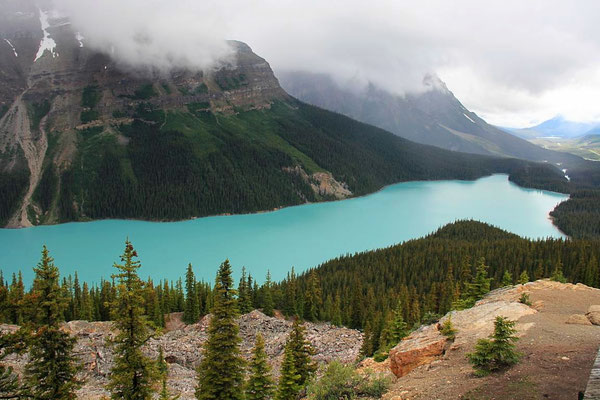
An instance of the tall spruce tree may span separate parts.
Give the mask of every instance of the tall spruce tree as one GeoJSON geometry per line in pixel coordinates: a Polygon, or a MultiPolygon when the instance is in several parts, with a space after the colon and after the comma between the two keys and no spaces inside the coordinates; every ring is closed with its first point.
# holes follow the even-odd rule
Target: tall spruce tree
{"type": "Polygon", "coordinates": [[[274,313],[274,304],[272,290],[272,284],[270,271],[267,271],[266,280],[262,287],[262,310],[265,315],[273,317],[274,313]]]}
{"type": "Polygon", "coordinates": [[[66,302],[59,284],[59,272],[45,245],[42,251],[42,259],[34,269],[35,275],[31,296],[33,303],[33,318],[28,328],[30,336],[27,340],[29,353],[29,360],[25,368],[25,379],[28,393],[28,397],[41,400],[51,400],[76,399],[75,390],[79,387],[80,383],[76,378],[77,371],[74,357],[72,353],[76,340],[59,328],[66,302]]]}
{"type": "Polygon", "coordinates": [[[243,314],[249,313],[252,309],[251,289],[250,285],[249,276],[247,276],[245,267],[242,267],[242,275],[239,282],[238,289],[238,305],[240,313],[243,314]]]}
{"type": "Polygon", "coordinates": [[[317,364],[311,357],[316,353],[310,343],[305,338],[305,328],[300,321],[297,317],[294,322],[290,333],[288,342],[292,352],[295,367],[295,371],[300,377],[298,384],[303,388],[306,386],[318,368],[317,364]]]}
{"type": "Polygon", "coordinates": [[[154,393],[153,384],[159,376],[155,361],[144,355],[141,348],[148,341],[152,335],[150,324],[144,315],[144,285],[137,272],[141,265],[139,260],[135,260],[138,256],[131,243],[127,240],[125,244],[125,249],[121,259],[122,264],[113,265],[119,272],[112,277],[118,280],[116,297],[112,307],[113,314],[112,316],[119,333],[112,341],[115,349],[115,358],[109,379],[108,389],[110,390],[113,399],[137,400],[151,399],[154,393]]]}
{"type": "Polygon", "coordinates": [[[221,264],[217,274],[214,292],[214,304],[212,310],[212,316],[208,331],[208,338],[204,345],[203,358],[197,370],[198,380],[198,386],[196,390],[196,398],[202,400],[243,400],[243,368],[244,362],[240,354],[240,345],[239,328],[235,320],[237,314],[236,291],[233,286],[231,264],[227,260],[221,264]]]}
{"type": "Polygon", "coordinates": [[[190,263],[187,268],[185,280],[185,287],[186,291],[185,300],[185,307],[183,317],[183,321],[187,324],[192,324],[197,323],[200,317],[200,313],[196,288],[196,283],[195,276],[193,272],[192,266],[190,263]]]}
{"type": "Polygon", "coordinates": [[[253,355],[249,365],[249,371],[250,375],[246,385],[245,393],[246,395],[245,400],[267,400],[271,398],[274,390],[274,384],[271,375],[271,369],[267,359],[267,355],[265,351],[265,343],[262,335],[259,332],[256,336],[255,346],[253,351],[253,355]]]}
{"type": "Polygon", "coordinates": [[[320,283],[317,275],[315,270],[311,270],[307,283],[307,288],[305,297],[304,312],[304,319],[311,321],[317,321],[319,314],[319,310],[322,305],[322,297],[320,283]]]}
{"type": "Polygon", "coordinates": [[[302,388],[300,384],[301,376],[296,369],[293,349],[289,338],[285,347],[283,360],[280,371],[280,376],[275,399],[278,400],[293,400],[297,398],[302,388]]]}

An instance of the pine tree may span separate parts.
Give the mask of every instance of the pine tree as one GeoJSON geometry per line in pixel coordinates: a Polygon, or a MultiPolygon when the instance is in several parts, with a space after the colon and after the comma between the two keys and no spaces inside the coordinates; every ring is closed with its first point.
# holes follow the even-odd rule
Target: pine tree
{"type": "Polygon", "coordinates": [[[267,360],[267,355],[265,351],[265,344],[262,336],[259,332],[256,336],[256,340],[252,358],[250,362],[249,369],[250,376],[246,385],[245,393],[246,395],[245,400],[265,400],[270,399],[274,389],[274,384],[271,375],[271,369],[267,360]]]}
{"type": "Polygon", "coordinates": [[[331,319],[332,324],[338,327],[342,325],[341,301],[339,293],[336,293],[336,295],[334,299],[333,307],[331,319]]]}
{"type": "Polygon", "coordinates": [[[489,267],[485,265],[485,259],[481,257],[476,268],[476,275],[471,282],[468,282],[465,287],[460,299],[453,305],[457,309],[470,308],[481,298],[490,291],[490,283],[492,279],[488,277],[488,271],[489,267]]]}
{"type": "Polygon", "coordinates": [[[279,382],[275,398],[277,400],[292,400],[297,398],[302,388],[300,384],[301,376],[296,370],[294,355],[294,353],[289,339],[285,347],[283,361],[281,366],[279,382]]]}
{"type": "Polygon", "coordinates": [[[502,282],[502,287],[511,286],[513,285],[513,281],[512,274],[507,270],[505,270],[503,275],[502,282]]]}
{"type": "Polygon", "coordinates": [[[475,374],[479,376],[484,376],[492,372],[504,369],[513,365],[519,362],[521,354],[517,352],[515,343],[519,338],[516,336],[515,321],[511,321],[501,316],[497,316],[494,325],[494,332],[489,339],[479,339],[475,348],[475,352],[467,354],[468,357],[475,370],[475,374]]]}
{"type": "Polygon", "coordinates": [[[144,315],[144,285],[138,275],[137,271],[141,266],[139,260],[135,260],[138,256],[131,243],[127,239],[124,252],[121,258],[122,263],[113,265],[119,272],[112,277],[118,279],[117,292],[112,308],[115,325],[119,333],[112,341],[115,349],[115,358],[108,386],[113,399],[138,400],[151,399],[154,393],[153,384],[158,377],[158,373],[155,361],[144,355],[141,348],[148,341],[152,335],[150,324],[144,315]]]}
{"type": "Polygon", "coordinates": [[[523,270],[519,277],[519,284],[524,284],[529,282],[529,275],[528,275],[526,270],[523,270]]]}
{"type": "Polygon", "coordinates": [[[243,366],[244,362],[240,355],[240,344],[239,329],[235,319],[237,314],[236,293],[233,284],[231,267],[228,260],[221,264],[218,272],[214,292],[214,302],[211,319],[208,331],[208,338],[204,345],[204,356],[197,370],[199,384],[196,391],[196,397],[201,400],[241,400],[243,396],[243,366]]]}
{"type": "Polygon", "coordinates": [[[298,314],[297,297],[296,277],[294,267],[292,267],[291,272],[287,276],[285,289],[284,304],[283,311],[286,316],[293,316],[298,314]]]}
{"type": "Polygon", "coordinates": [[[305,327],[300,322],[299,318],[296,318],[294,322],[288,339],[288,343],[292,351],[295,368],[295,372],[300,376],[298,383],[303,389],[317,370],[317,364],[311,359],[315,352],[312,346],[305,338],[305,327]]]}
{"type": "Polygon", "coordinates": [[[566,283],[567,281],[563,274],[563,265],[562,263],[559,259],[556,264],[555,268],[550,278],[550,280],[562,283],[566,283]]]}
{"type": "Polygon", "coordinates": [[[319,310],[322,305],[322,297],[319,279],[315,271],[316,270],[311,270],[308,277],[304,308],[304,319],[310,321],[317,321],[319,314],[319,310]]]}
{"type": "Polygon", "coordinates": [[[364,330],[363,335],[363,342],[360,349],[359,354],[361,358],[369,357],[373,354],[374,350],[373,345],[373,335],[371,319],[366,321],[364,330]]]}
{"type": "Polygon", "coordinates": [[[389,326],[388,331],[388,346],[394,346],[398,344],[402,339],[408,335],[407,325],[403,318],[403,314],[402,309],[400,301],[397,307],[393,313],[394,315],[389,326]]]}
{"type": "Polygon", "coordinates": [[[76,340],[59,328],[63,311],[66,306],[66,300],[62,296],[62,291],[59,285],[59,272],[48,252],[47,247],[43,246],[41,262],[34,268],[35,276],[33,283],[32,294],[34,315],[30,327],[30,336],[28,340],[29,360],[25,369],[25,379],[30,397],[41,400],[46,399],[51,400],[76,399],[75,391],[81,383],[75,377],[77,370],[72,352],[76,340]]]}
{"type": "Polygon", "coordinates": [[[192,266],[193,265],[189,264],[186,272],[185,285],[186,294],[185,297],[185,307],[183,317],[183,321],[187,324],[192,324],[197,323],[200,317],[200,313],[196,288],[196,283],[195,276],[193,272],[192,266]]]}
{"type": "Polygon", "coordinates": [[[239,282],[238,289],[238,305],[240,313],[243,314],[249,313],[252,309],[251,288],[249,285],[248,276],[247,276],[245,267],[242,267],[242,275],[239,282]]]}
{"type": "Polygon", "coordinates": [[[262,287],[262,310],[265,315],[272,317],[274,314],[274,304],[272,294],[272,287],[271,276],[270,271],[267,271],[266,280],[262,287]]]}

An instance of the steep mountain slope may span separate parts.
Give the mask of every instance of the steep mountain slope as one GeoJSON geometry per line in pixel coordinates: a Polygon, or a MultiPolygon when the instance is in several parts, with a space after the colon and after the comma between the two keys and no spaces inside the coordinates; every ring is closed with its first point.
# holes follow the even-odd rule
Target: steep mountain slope
{"type": "Polygon", "coordinates": [[[447,149],[472,153],[514,157],[538,161],[563,162],[578,162],[577,158],[567,154],[546,150],[488,124],[474,113],[464,107],[437,77],[427,76],[423,83],[431,89],[421,94],[411,94],[401,97],[371,85],[365,89],[349,90],[338,85],[329,76],[302,72],[284,72],[277,73],[281,84],[289,93],[303,101],[337,112],[384,129],[410,140],[447,149]]]}
{"type": "Polygon", "coordinates": [[[209,71],[131,71],[106,55],[91,50],[65,19],[12,0],[16,8],[7,7],[0,18],[11,23],[4,25],[0,42],[0,84],[7,89],[1,92],[0,105],[5,111],[0,120],[0,190],[7,194],[0,199],[0,223],[12,227],[77,220],[109,218],[177,219],[225,213],[251,212],[313,201],[343,198],[368,193],[394,182],[416,179],[472,179],[495,172],[514,173],[518,183],[567,191],[565,178],[552,166],[535,166],[523,161],[462,154],[410,142],[382,130],[303,103],[289,96],[279,85],[268,63],[242,42],[231,42],[236,59],[209,71]]]}

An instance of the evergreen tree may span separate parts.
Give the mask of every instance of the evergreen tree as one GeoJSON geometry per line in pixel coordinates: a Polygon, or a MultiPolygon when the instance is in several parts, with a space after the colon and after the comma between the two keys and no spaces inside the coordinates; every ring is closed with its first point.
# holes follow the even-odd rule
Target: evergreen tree
{"type": "Polygon", "coordinates": [[[296,374],[301,375],[297,382],[303,389],[317,370],[317,364],[311,359],[315,352],[310,343],[305,338],[305,327],[300,322],[299,318],[295,318],[288,340],[288,341],[292,354],[295,368],[294,370],[296,374]]]}
{"type": "Polygon", "coordinates": [[[235,320],[237,313],[235,296],[236,292],[233,286],[231,267],[228,260],[221,264],[217,276],[214,291],[214,302],[211,319],[208,331],[208,338],[204,345],[204,356],[197,370],[199,384],[196,391],[196,397],[201,400],[241,400],[243,396],[243,366],[244,362],[240,355],[240,344],[239,329],[235,320]]]}
{"type": "Polygon", "coordinates": [[[304,308],[304,319],[311,321],[317,321],[319,314],[319,310],[322,305],[322,297],[319,279],[314,270],[311,270],[308,277],[304,308]]]}
{"type": "Polygon", "coordinates": [[[342,323],[341,301],[340,296],[337,292],[334,299],[333,308],[331,319],[332,324],[336,326],[340,326],[343,324],[342,323]]]}
{"type": "Polygon", "coordinates": [[[251,287],[249,285],[248,277],[246,273],[246,268],[242,266],[242,275],[239,282],[238,289],[238,305],[240,313],[243,314],[249,313],[252,309],[251,287]]]}
{"type": "Polygon", "coordinates": [[[297,398],[302,388],[300,384],[301,376],[296,370],[294,354],[290,340],[289,339],[285,346],[283,362],[281,366],[279,382],[275,398],[277,400],[293,400],[297,398]]]}
{"type": "Polygon", "coordinates": [[[562,283],[566,283],[567,281],[563,273],[563,265],[560,259],[556,264],[555,268],[550,278],[553,282],[554,281],[562,283]]]}
{"type": "Polygon", "coordinates": [[[488,271],[489,267],[485,265],[485,260],[482,256],[479,260],[476,270],[476,275],[471,282],[467,283],[461,297],[454,305],[456,309],[470,308],[481,298],[490,291],[490,284],[492,279],[488,277],[488,271]]]}
{"type": "Polygon", "coordinates": [[[192,324],[197,323],[200,317],[200,313],[196,288],[196,283],[195,276],[193,272],[192,266],[193,265],[189,264],[186,272],[185,285],[186,292],[185,299],[185,307],[183,317],[183,321],[187,324],[192,324]]]}
{"type": "Polygon", "coordinates": [[[519,277],[519,284],[524,284],[529,282],[529,275],[528,275],[526,270],[523,270],[519,277]]]}
{"type": "MultiPolygon", "coordinates": [[[[14,372],[13,367],[0,364],[0,399],[17,399],[29,397],[27,393],[22,386],[16,373],[14,372]]],[[[7,333],[0,335],[0,362],[5,359],[8,355],[15,353],[21,353],[26,349],[27,335],[24,329],[11,334],[7,333]]]]}
{"type": "Polygon", "coordinates": [[[364,358],[369,357],[373,354],[374,350],[373,345],[373,335],[371,319],[366,321],[364,330],[363,335],[363,342],[360,349],[359,353],[359,357],[364,358]]]}
{"type": "Polygon", "coordinates": [[[392,319],[388,329],[388,346],[394,346],[398,344],[402,339],[408,335],[407,325],[403,318],[403,314],[400,301],[396,309],[393,313],[393,319],[392,319]]]}
{"type": "Polygon", "coordinates": [[[250,362],[249,369],[250,376],[246,385],[245,395],[246,394],[245,400],[269,400],[274,390],[274,384],[271,375],[271,369],[267,360],[267,355],[265,351],[265,344],[262,336],[259,332],[256,336],[256,340],[252,358],[250,362]]]}
{"type": "Polygon", "coordinates": [[[272,294],[272,287],[271,276],[270,271],[267,271],[266,280],[262,287],[262,310],[265,315],[272,317],[274,314],[274,304],[272,294]]]}
{"type": "Polygon", "coordinates": [[[507,270],[505,270],[502,280],[502,287],[509,286],[513,285],[513,281],[512,274],[507,270]]]}
{"type": "Polygon", "coordinates": [[[296,277],[294,267],[292,267],[291,272],[292,273],[288,273],[287,278],[285,282],[286,294],[284,297],[284,304],[283,311],[286,316],[293,316],[298,314],[297,300],[297,296],[296,277]]]}
{"type": "Polygon", "coordinates": [[[497,316],[494,325],[494,332],[489,339],[479,339],[476,345],[474,352],[467,355],[475,370],[475,374],[479,376],[485,376],[491,372],[498,371],[516,364],[520,360],[521,354],[517,352],[515,343],[519,338],[516,336],[515,321],[511,321],[501,316],[497,316]]]}
{"type": "Polygon", "coordinates": [[[137,272],[141,265],[139,260],[135,260],[138,256],[131,243],[126,241],[124,253],[121,257],[122,264],[113,265],[119,272],[112,277],[118,279],[117,292],[112,308],[115,325],[118,330],[117,336],[112,340],[115,350],[115,358],[108,386],[113,399],[138,400],[151,399],[154,393],[153,384],[158,377],[158,373],[155,361],[144,355],[141,348],[148,341],[152,335],[150,324],[144,315],[144,285],[137,272]]]}
{"type": "Polygon", "coordinates": [[[29,327],[30,335],[28,339],[29,360],[25,369],[25,379],[28,390],[28,397],[41,400],[46,399],[51,400],[76,399],[75,391],[81,383],[75,377],[77,370],[72,352],[76,340],[59,328],[66,302],[59,284],[59,272],[45,245],[42,251],[42,259],[34,269],[35,275],[32,291],[33,310],[33,317],[29,327]]]}

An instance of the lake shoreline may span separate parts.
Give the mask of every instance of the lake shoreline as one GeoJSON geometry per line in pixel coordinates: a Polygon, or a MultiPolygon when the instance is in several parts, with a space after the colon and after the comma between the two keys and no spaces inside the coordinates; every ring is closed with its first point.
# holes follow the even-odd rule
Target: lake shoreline
{"type": "MultiPolygon", "coordinates": [[[[315,202],[308,202],[277,207],[267,210],[239,213],[224,213],[190,217],[181,219],[154,219],[132,218],[110,218],[90,219],[43,224],[28,226],[1,227],[0,230],[23,230],[45,226],[55,226],[69,224],[86,223],[102,221],[129,221],[155,223],[173,223],[198,220],[198,219],[222,217],[253,215],[266,214],[275,212],[286,209],[314,204],[321,204],[341,202],[348,200],[358,199],[363,198],[377,194],[392,186],[409,183],[442,182],[474,182],[478,180],[493,176],[506,176],[509,183],[513,184],[523,189],[547,192],[557,194],[566,195],[566,193],[557,192],[545,189],[533,188],[520,185],[510,180],[510,175],[505,173],[491,173],[493,174],[483,175],[474,179],[446,179],[414,180],[402,181],[389,184],[382,187],[375,191],[357,196],[353,196],[341,199],[334,199],[315,202]]],[[[554,226],[558,229],[554,223],[554,219],[550,218],[554,226]]],[[[562,234],[567,235],[561,231],[562,234]]]]}

